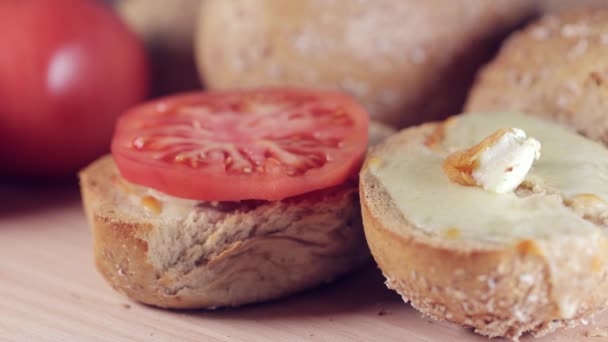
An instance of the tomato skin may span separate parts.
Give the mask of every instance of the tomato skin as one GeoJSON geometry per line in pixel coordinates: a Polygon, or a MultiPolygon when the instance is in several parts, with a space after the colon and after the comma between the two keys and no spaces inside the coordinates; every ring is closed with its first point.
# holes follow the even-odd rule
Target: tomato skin
{"type": "Polygon", "coordinates": [[[30,175],[68,175],[108,150],[115,120],[126,109],[143,100],[148,93],[148,60],[143,46],[138,40],[109,8],[93,0],[2,0],[0,4],[0,45],[3,51],[0,55],[0,171],[30,175]]]}
{"type": "MultiPolygon", "coordinates": [[[[275,88],[218,92],[199,92],[172,96],[149,102],[133,108],[119,119],[112,144],[112,154],[122,176],[127,180],[177,197],[209,201],[230,201],[251,199],[278,200],[342,184],[358,172],[367,145],[369,117],[368,113],[348,96],[334,92],[275,88]],[[233,121],[229,126],[212,116],[207,122],[217,121],[210,131],[216,133],[216,137],[203,142],[226,143],[226,137],[243,151],[255,150],[258,142],[280,141],[286,137],[297,136],[306,133],[331,139],[339,138],[339,142],[332,146],[318,144],[311,148],[322,152],[327,159],[321,166],[307,167],[305,172],[292,176],[285,172],[286,163],[276,164],[275,154],[265,160],[263,172],[241,172],[229,171],[225,157],[218,163],[211,163],[203,167],[190,167],[159,157],[163,154],[155,150],[153,158],[148,152],[141,152],[136,148],[144,130],[151,129],[157,134],[163,130],[175,132],[175,125],[149,125],[155,120],[165,120],[178,112],[180,107],[213,107],[227,98],[256,98],[260,95],[288,99],[306,98],[302,107],[308,108],[318,106],[321,110],[309,116],[310,121],[298,121],[294,128],[286,129],[284,116],[297,110],[280,110],[283,120],[276,115],[259,121],[256,116],[252,120],[268,134],[263,138],[252,138],[247,130],[233,128],[238,125],[233,121]],[[337,123],[333,126],[328,124],[334,118],[329,114],[323,114],[327,108],[338,108],[337,112],[346,113],[337,119],[347,123],[337,123]],[[233,134],[238,130],[247,136],[238,137],[233,134]],[[317,123],[313,128],[310,122],[317,123]]],[[[190,123],[187,129],[192,126],[206,126],[206,121],[193,122],[198,118],[186,115],[173,120],[181,124],[180,128],[184,130],[183,122],[190,123]]],[[[172,140],[179,135],[187,139],[193,136],[181,130],[178,135],[169,134],[172,140]]],[[[228,108],[230,119],[234,119],[232,106],[217,105],[222,108],[228,108]]],[[[150,139],[150,145],[159,146],[159,139],[150,139]]],[[[170,145],[167,149],[173,151],[176,145],[170,145]]],[[[252,154],[248,154],[251,160],[258,159],[252,154]]],[[[268,153],[258,151],[257,157],[268,153]]],[[[304,143],[309,147],[310,140],[304,143]]],[[[293,139],[288,144],[292,147],[293,139]]],[[[299,116],[294,120],[302,120],[299,116]]]]}

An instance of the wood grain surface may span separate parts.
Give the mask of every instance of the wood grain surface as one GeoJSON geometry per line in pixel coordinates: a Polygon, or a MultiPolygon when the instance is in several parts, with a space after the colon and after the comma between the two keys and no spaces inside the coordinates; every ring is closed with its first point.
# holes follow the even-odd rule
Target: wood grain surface
{"type": "MultiPolygon", "coordinates": [[[[384,287],[382,275],[371,265],[336,282],[278,301],[228,310],[208,311],[167,311],[137,304],[113,291],[95,271],[92,260],[90,234],[83,215],[78,192],[74,184],[50,189],[25,189],[15,186],[0,186],[0,340],[15,341],[298,341],[488,341],[469,330],[449,323],[432,321],[401,301],[400,297],[384,287]]],[[[608,330],[608,315],[604,314],[590,321],[589,325],[560,331],[535,341],[599,341],[608,339],[586,337],[587,332],[596,329],[608,330]]]]}

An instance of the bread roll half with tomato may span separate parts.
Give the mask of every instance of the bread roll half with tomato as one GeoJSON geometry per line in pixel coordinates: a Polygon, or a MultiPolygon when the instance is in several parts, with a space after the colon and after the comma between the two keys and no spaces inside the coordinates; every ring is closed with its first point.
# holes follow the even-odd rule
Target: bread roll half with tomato
{"type": "MultiPolygon", "coordinates": [[[[80,173],[84,207],[93,232],[94,252],[97,268],[113,287],[139,302],[167,308],[212,308],[238,305],[278,298],[331,280],[361,265],[369,256],[361,225],[356,176],[368,142],[368,114],[350,98],[339,93],[298,90],[263,89],[242,91],[193,93],[165,98],[143,104],[124,114],[117,124],[111,156],[102,157],[80,173]]],[[[389,134],[390,130],[378,129],[379,134],[389,134]]]]}

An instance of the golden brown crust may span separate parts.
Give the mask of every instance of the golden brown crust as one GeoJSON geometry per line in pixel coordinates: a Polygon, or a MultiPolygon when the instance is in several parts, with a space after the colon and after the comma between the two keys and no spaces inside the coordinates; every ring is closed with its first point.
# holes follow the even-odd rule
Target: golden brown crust
{"type": "Polygon", "coordinates": [[[496,44],[508,30],[534,12],[533,3],[527,0],[461,0],[456,7],[451,0],[410,1],[406,0],[345,1],[303,0],[298,1],[266,0],[250,1],[244,0],[208,0],[203,4],[196,42],[197,60],[200,74],[211,89],[264,86],[300,86],[338,89],[353,94],[371,113],[373,118],[397,126],[403,126],[439,118],[460,111],[475,70],[492,55],[496,44]]]}
{"type": "Polygon", "coordinates": [[[546,15],[523,30],[515,33],[505,42],[496,58],[481,70],[467,101],[466,112],[474,112],[514,110],[555,120],[595,140],[608,144],[608,120],[604,109],[608,107],[608,58],[608,9],[587,9],[563,12],[558,15],[546,15]]]}
{"type": "Polygon", "coordinates": [[[201,225],[189,225],[184,218],[170,216],[167,220],[156,218],[155,213],[148,213],[110,180],[118,175],[110,157],[104,157],[80,173],[84,205],[93,233],[95,262],[100,272],[115,289],[138,301],[156,306],[174,308],[212,308],[224,306],[234,306],[278,298],[333,279],[357,267],[369,258],[361,227],[356,188],[348,185],[291,200],[282,206],[274,205],[269,212],[263,204],[247,213],[231,211],[220,214],[202,208],[200,219],[215,215],[228,224],[222,226],[210,219],[201,225]],[[184,243],[181,235],[192,234],[193,240],[213,223],[218,231],[203,240],[184,243]],[[283,226],[266,227],[267,222],[283,222],[283,226]],[[224,227],[230,228],[233,224],[237,232],[223,231],[224,227]],[[252,229],[247,232],[242,231],[244,225],[252,229]],[[232,235],[248,233],[240,238],[232,235]],[[251,228],[245,221],[258,226],[251,228]],[[261,211],[269,215],[260,218],[261,211]],[[173,233],[177,238],[167,239],[173,233]]]}
{"type": "MultiPolygon", "coordinates": [[[[452,237],[424,233],[408,221],[398,209],[384,186],[370,171],[387,150],[410,144],[422,145],[437,129],[437,124],[427,124],[398,133],[376,148],[369,154],[360,174],[360,196],[365,233],[372,255],[387,278],[387,286],[395,290],[421,312],[436,319],[445,320],[473,327],[476,332],[489,336],[501,336],[516,339],[525,332],[542,335],[564,326],[572,325],[605,308],[608,303],[608,274],[604,267],[602,277],[595,274],[589,276],[597,285],[592,293],[579,293],[581,306],[570,319],[562,319],[555,296],[547,256],[540,253],[535,241],[527,240],[502,248],[471,245],[466,241],[457,241],[452,237]]],[[[608,253],[601,258],[608,258],[608,253]]]]}

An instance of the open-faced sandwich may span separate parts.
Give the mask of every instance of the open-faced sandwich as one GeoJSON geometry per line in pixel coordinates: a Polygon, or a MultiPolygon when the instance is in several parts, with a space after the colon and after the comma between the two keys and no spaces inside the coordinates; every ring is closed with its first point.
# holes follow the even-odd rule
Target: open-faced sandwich
{"type": "MultiPolygon", "coordinates": [[[[174,96],[143,104],[127,112],[118,122],[112,145],[112,155],[101,158],[80,173],[81,185],[86,213],[93,230],[95,260],[99,271],[114,288],[141,302],[162,307],[187,308],[233,306],[277,298],[333,279],[355,268],[369,257],[361,225],[356,175],[368,143],[368,114],[347,96],[332,92],[266,89],[241,91],[197,93],[174,96]]],[[[391,133],[388,128],[373,130],[381,135],[391,133]]]]}
{"type": "Polygon", "coordinates": [[[531,116],[511,113],[479,113],[456,116],[444,122],[427,124],[405,130],[391,137],[370,151],[360,174],[360,192],[365,232],[372,253],[387,279],[387,285],[426,315],[473,327],[481,334],[516,339],[526,331],[541,335],[563,326],[575,324],[608,306],[608,150],[602,145],[555,124],[531,116]]]}

